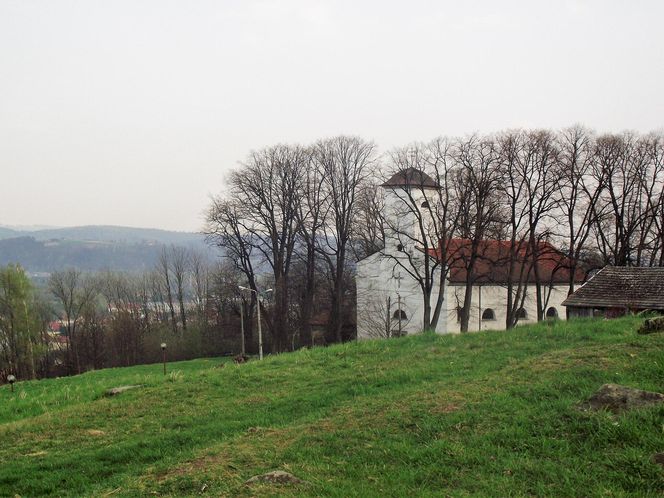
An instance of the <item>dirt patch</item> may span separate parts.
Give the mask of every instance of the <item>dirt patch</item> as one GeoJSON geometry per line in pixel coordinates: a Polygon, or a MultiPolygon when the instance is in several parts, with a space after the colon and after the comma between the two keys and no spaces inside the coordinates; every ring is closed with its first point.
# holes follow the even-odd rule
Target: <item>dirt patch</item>
{"type": "Polygon", "coordinates": [[[247,485],[258,484],[262,483],[267,484],[305,484],[306,482],[289,473],[284,471],[276,470],[265,474],[253,476],[244,483],[247,485]]]}
{"type": "Polygon", "coordinates": [[[616,384],[605,384],[585,402],[580,405],[580,408],[586,410],[608,410],[614,413],[618,413],[632,409],[644,407],[664,402],[664,394],[646,391],[616,384]]]}
{"type": "Polygon", "coordinates": [[[120,394],[129,390],[131,390],[143,387],[142,385],[128,385],[126,386],[122,386],[116,387],[109,389],[105,392],[105,396],[109,397],[116,396],[120,394]]]}
{"type": "Polygon", "coordinates": [[[455,404],[451,403],[449,404],[445,404],[434,407],[431,411],[431,413],[438,414],[446,414],[454,412],[460,409],[461,407],[462,406],[455,404]]]}

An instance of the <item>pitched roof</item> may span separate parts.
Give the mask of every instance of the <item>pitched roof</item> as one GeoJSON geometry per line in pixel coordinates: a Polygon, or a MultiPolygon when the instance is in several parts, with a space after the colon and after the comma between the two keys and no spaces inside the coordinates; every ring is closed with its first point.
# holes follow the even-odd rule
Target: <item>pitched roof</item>
{"type": "MultiPolygon", "coordinates": [[[[484,240],[479,243],[474,270],[473,282],[480,284],[506,284],[509,280],[509,269],[511,246],[511,242],[504,240],[484,240]]],[[[540,279],[543,284],[568,284],[572,265],[568,257],[548,242],[539,242],[537,267],[540,279]]],[[[449,267],[449,282],[461,284],[465,283],[468,273],[468,264],[472,251],[471,241],[467,239],[453,239],[448,242],[446,263],[449,267]]],[[[516,260],[517,269],[512,277],[512,282],[517,283],[519,279],[519,270],[523,265],[524,271],[524,282],[535,283],[535,275],[532,257],[528,248],[527,244],[523,243],[516,247],[516,260]]],[[[580,283],[585,280],[585,270],[578,265],[574,277],[575,282],[580,283]]],[[[429,250],[429,254],[441,260],[441,248],[429,250]]]]}
{"type": "Polygon", "coordinates": [[[389,179],[380,186],[385,187],[407,187],[405,186],[424,188],[439,188],[439,184],[434,180],[425,172],[412,167],[411,167],[401,170],[396,173],[389,179]]]}
{"type": "Polygon", "coordinates": [[[563,306],[582,307],[648,309],[664,310],[664,267],[615,267],[607,266],[601,270],[563,302],[563,306]]]}

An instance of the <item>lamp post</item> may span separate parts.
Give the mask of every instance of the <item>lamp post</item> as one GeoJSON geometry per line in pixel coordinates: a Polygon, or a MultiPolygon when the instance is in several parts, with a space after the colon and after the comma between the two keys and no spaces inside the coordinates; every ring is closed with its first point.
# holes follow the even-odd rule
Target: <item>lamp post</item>
{"type": "MultiPolygon", "coordinates": [[[[262,360],[263,358],[263,347],[262,328],[261,324],[260,303],[260,295],[257,290],[256,290],[242,286],[238,286],[240,290],[252,292],[256,294],[257,304],[257,319],[258,325],[259,347],[259,359],[262,360]]],[[[263,292],[267,293],[272,291],[272,289],[268,289],[263,292]]]]}
{"type": "Polygon", "coordinates": [[[162,352],[163,366],[163,374],[166,375],[166,348],[167,346],[165,342],[162,342],[161,345],[162,352]]]}
{"type": "Polygon", "coordinates": [[[7,380],[10,384],[11,388],[11,392],[14,392],[14,384],[16,380],[16,378],[15,376],[10,374],[10,375],[7,376],[7,380]]]}
{"type": "Polygon", "coordinates": [[[241,340],[240,344],[242,344],[242,356],[246,356],[247,354],[247,347],[245,343],[244,342],[244,302],[241,298],[240,301],[240,328],[241,340]]]}

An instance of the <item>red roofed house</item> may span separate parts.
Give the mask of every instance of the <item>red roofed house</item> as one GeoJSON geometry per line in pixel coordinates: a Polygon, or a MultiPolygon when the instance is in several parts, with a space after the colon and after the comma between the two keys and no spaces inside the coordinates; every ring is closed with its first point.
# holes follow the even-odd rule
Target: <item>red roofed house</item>
{"type": "MultiPolygon", "coordinates": [[[[409,246],[407,240],[418,240],[411,228],[416,222],[402,207],[404,189],[416,187],[409,191],[409,202],[425,206],[434,201],[426,195],[437,188],[435,182],[423,173],[408,170],[395,175],[383,185],[386,223],[384,227],[386,236],[385,249],[357,262],[357,338],[384,337],[422,331],[424,305],[422,289],[405,262],[425,258],[421,247],[415,242],[409,246]]],[[[470,312],[469,330],[506,329],[510,241],[486,240],[481,242],[477,252],[477,260],[472,276],[473,285],[470,312]]],[[[452,239],[446,249],[445,261],[448,274],[445,282],[443,307],[436,329],[438,333],[460,333],[459,306],[463,304],[467,275],[467,262],[471,252],[470,240],[452,239]]],[[[548,318],[565,318],[565,310],[561,303],[567,298],[570,273],[568,258],[547,242],[541,242],[538,246],[539,255],[537,269],[543,290],[548,318]]],[[[514,252],[519,265],[525,269],[521,277],[512,276],[513,286],[521,286],[525,293],[523,303],[516,312],[520,323],[531,323],[537,321],[537,307],[534,286],[536,272],[525,247],[514,252]]],[[[428,257],[442,262],[443,255],[440,248],[428,250],[428,257]]],[[[584,272],[577,270],[573,280],[581,284],[584,280],[584,272]]],[[[435,288],[430,303],[435,304],[438,295],[435,288]]]]}

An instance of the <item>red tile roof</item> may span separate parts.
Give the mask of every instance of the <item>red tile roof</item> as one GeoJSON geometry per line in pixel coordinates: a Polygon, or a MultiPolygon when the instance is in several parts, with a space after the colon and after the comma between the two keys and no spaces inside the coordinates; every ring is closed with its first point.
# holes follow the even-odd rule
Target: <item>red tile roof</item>
{"type": "MultiPolygon", "coordinates": [[[[502,284],[508,282],[509,270],[510,241],[498,240],[484,240],[479,243],[478,250],[478,256],[475,264],[473,281],[477,283],[493,283],[502,284]]],[[[539,256],[537,265],[541,281],[546,284],[550,282],[558,284],[568,283],[571,269],[571,263],[568,257],[547,242],[539,242],[538,247],[539,256]]],[[[448,243],[447,254],[447,263],[449,267],[449,282],[454,283],[466,283],[467,267],[472,252],[470,239],[453,239],[448,243]]],[[[532,257],[526,243],[522,243],[516,250],[517,256],[517,268],[512,278],[512,282],[518,282],[520,265],[524,264],[526,269],[532,269],[532,257]]],[[[573,281],[580,283],[585,280],[585,269],[577,267],[573,281]]],[[[441,248],[428,250],[430,255],[441,261],[441,248]]],[[[527,282],[535,283],[535,272],[526,270],[528,274],[527,282]]]]}

